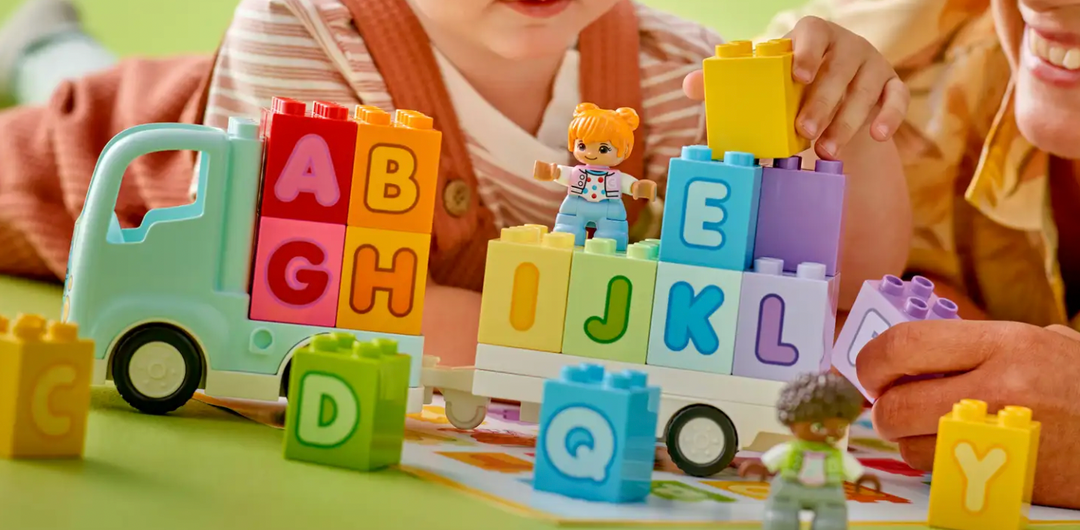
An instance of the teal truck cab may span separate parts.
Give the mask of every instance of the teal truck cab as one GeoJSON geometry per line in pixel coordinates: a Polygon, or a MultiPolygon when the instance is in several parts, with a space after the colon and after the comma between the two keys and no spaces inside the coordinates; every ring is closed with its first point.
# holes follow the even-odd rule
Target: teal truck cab
{"type": "Polygon", "coordinates": [[[397,339],[400,351],[413,357],[408,410],[419,411],[424,393],[419,384],[423,337],[250,320],[249,316],[252,255],[260,189],[263,151],[257,122],[233,118],[226,131],[199,125],[153,124],[132,128],[116,136],[103,150],[90,184],[84,209],[76,224],[64,290],[62,320],[78,324],[82,334],[96,342],[94,380],[97,385],[111,379],[127,402],[144,413],[167,413],[186,403],[199,388],[211,396],[276,401],[288,387],[289,363],[293,352],[319,333],[348,332],[363,340],[382,338],[397,339]],[[139,156],[172,149],[199,152],[197,196],[192,204],[149,210],[139,227],[122,229],[114,212],[125,169],[139,156]]]}

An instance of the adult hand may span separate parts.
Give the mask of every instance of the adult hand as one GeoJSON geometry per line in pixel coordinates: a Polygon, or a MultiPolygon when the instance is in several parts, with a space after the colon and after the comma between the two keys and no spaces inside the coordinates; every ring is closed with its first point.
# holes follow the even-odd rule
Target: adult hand
{"type": "Polygon", "coordinates": [[[1080,508],[1080,413],[1080,333],[1060,326],[1045,328],[1013,322],[940,320],[901,324],[891,328],[867,344],[860,352],[857,365],[859,380],[876,401],[872,412],[875,429],[887,440],[898,442],[902,456],[913,468],[932,470],[938,422],[959,400],[971,398],[987,402],[990,413],[1008,405],[1027,406],[1042,426],[1033,498],[1034,503],[1075,509],[1080,508]],[[950,374],[944,377],[893,385],[903,375],[950,374]]]}
{"type": "MultiPolygon", "coordinates": [[[[785,37],[793,41],[793,78],[807,87],[795,127],[801,136],[815,141],[815,151],[820,158],[835,160],[841,151],[866,124],[870,125],[870,136],[879,142],[889,140],[902,123],[907,111],[910,96],[908,90],[884,56],[865,39],[836,24],[812,16],[801,19],[785,37]]],[[[703,72],[697,70],[684,78],[684,91],[691,99],[704,100],[703,72]]]]}

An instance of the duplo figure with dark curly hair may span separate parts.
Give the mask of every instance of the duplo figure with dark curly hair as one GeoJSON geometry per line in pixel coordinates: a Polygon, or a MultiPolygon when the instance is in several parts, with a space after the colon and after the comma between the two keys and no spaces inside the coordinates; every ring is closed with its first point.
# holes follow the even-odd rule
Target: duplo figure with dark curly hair
{"type": "Polygon", "coordinates": [[[857,489],[865,483],[880,491],[880,483],[875,476],[864,473],[863,467],[853,456],[835,446],[843,438],[850,424],[858,418],[862,409],[862,395],[848,381],[839,375],[807,373],[800,376],[784,387],[777,406],[779,421],[789,428],[796,439],[773,448],[762,455],[760,462],[750,460],[739,467],[740,476],[759,475],[763,478],[774,473],[763,521],[763,530],[799,530],[799,514],[804,509],[814,512],[812,530],[838,530],[847,528],[847,510],[843,481],[854,481],[857,489]]]}

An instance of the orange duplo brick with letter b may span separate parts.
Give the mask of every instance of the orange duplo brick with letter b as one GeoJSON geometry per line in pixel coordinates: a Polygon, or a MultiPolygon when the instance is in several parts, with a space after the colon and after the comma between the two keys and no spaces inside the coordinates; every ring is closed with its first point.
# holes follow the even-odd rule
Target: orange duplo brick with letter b
{"type": "Polygon", "coordinates": [[[420,335],[431,237],[427,234],[353,227],[349,226],[346,233],[337,321],[338,328],[408,335],[420,335]]]}
{"type": "Polygon", "coordinates": [[[13,324],[0,315],[0,458],[77,458],[82,456],[90,404],[90,385],[93,369],[94,341],[78,339],[78,327],[69,323],[49,322],[37,315],[20,315],[13,324]]]}
{"type": "Polygon", "coordinates": [[[429,234],[432,229],[435,199],[437,191],[441,133],[433,128],[433,119],[417,111],[397,110],[393,116],[377,107],[360,105],[356,108],[355,117],[358,127],[348,222],[348,226],[429,234]]]}

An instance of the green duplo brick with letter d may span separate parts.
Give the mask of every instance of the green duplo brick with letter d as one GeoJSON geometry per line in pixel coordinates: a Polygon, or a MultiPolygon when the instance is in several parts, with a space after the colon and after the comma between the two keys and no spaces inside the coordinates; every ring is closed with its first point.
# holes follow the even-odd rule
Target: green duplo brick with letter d
{"type": "Polygon", "coordinates": [[[364,471],[376,469],[399,463],[401,457],[408,393],[410,357],[397,352],[397,342],[386,340],[360,342],[352,335],[345,333],[318,335],[309,344],[297,351],[292,361],[286,417],[284,450],[285,458],[364,471]]]}

